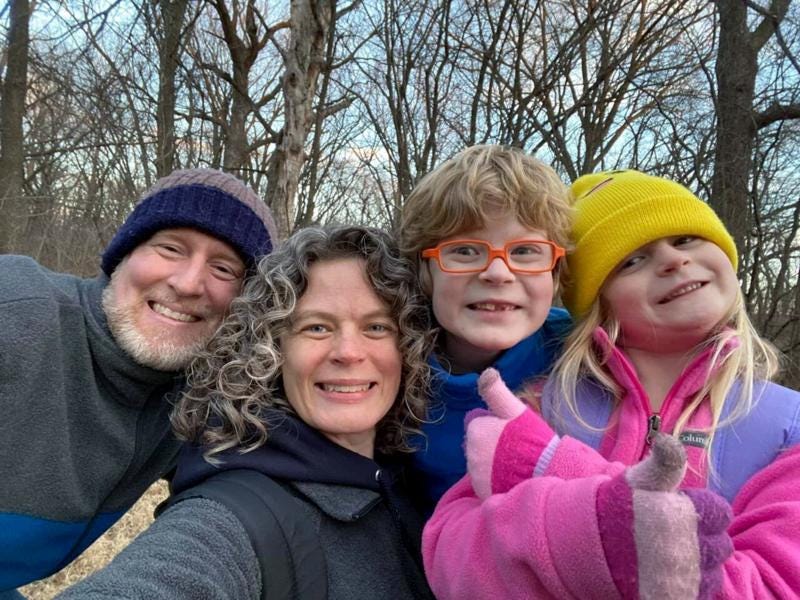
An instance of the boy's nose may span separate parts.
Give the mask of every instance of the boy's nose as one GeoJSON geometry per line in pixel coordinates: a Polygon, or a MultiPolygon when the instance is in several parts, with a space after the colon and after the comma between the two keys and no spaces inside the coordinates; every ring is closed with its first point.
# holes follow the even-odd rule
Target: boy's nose
{"type": "Polygon", "coordinates": [[[480,274],[480,279],[487,282],[496,283],[500,283],[514,280],[515,276],[503,258],[497,257],[489,262],[489,265],[480,274]]]}

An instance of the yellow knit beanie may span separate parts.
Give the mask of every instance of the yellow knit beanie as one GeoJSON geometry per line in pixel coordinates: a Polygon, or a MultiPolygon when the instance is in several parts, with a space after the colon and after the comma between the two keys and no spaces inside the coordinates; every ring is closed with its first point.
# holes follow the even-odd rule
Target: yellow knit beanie
{"type": "Polygon", "coordinates": [[[680,184],[660,177],[650,176],[634,170],[600,172],[582,176],[573,183],[571,188],[575,203],[575,218],[572,231],[574,250],[567,256],[571,280],[562,293],[563,303],[575,318],[581,317],[591,308],[605,279],[624,257],[643,245],[664,237],[688,234],[704,238],[713,242],[723,250],[736,270],[738,261],[737,252],[733,239],[715,212],[705,203],[680,184]]]}

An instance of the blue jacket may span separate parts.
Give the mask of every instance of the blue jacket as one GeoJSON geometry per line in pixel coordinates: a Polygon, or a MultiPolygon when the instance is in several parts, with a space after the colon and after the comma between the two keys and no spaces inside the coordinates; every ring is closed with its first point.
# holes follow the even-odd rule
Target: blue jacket
{"type": "MultiPolygon", "coordinates": [[[[423,435],[414,440],[418,449],[412,460],[414,493],[423,511],[429,514],[442,495],[466,473],[466,461],[463,450],[464,431],[464,417],[471,409],[487,407],[477,392],[477,381],[480,373],[452,374],[432,355],[430,362],[434,373],[429,420],[422,428],[423,435]]],[[[524,381],[546,373],[560,352],[563,340],[571,326],[570,316],[564,309],[552,308],[543,326],[533,334],[504,352],[492,366],[499,371],[507,385],[512,389],[519,389],[524,381]]]]}

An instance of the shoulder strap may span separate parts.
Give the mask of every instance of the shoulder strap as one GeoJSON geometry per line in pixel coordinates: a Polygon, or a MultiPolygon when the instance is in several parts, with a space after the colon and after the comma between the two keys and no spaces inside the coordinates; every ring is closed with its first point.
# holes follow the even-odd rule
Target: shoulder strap
{"type": "Polygon", "coordinates": [[[325,600],[327,596],[327,567],[317,533],[305,518],[297,499],[267,475],[248,469],[236,469],[219,472],[201,483],[170,498],[157,509],[157,514],[169,506],[190,498],[202,497],[221,503],[239,519],[247,532],[257,556],[262,576],[262,600],[325,600]]]}

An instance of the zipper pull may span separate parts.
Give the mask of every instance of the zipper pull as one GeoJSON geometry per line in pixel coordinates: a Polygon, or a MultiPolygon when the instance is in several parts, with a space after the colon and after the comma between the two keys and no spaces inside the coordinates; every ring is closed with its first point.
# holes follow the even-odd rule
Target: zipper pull
{"type": "Polygon", "coordinates": [[[661,417],[657,414],[652,414],[648,419],[648,431],[646,437],[646,444],[651,445],[655,436],[659,432],[661,425],[661,417]]]}

